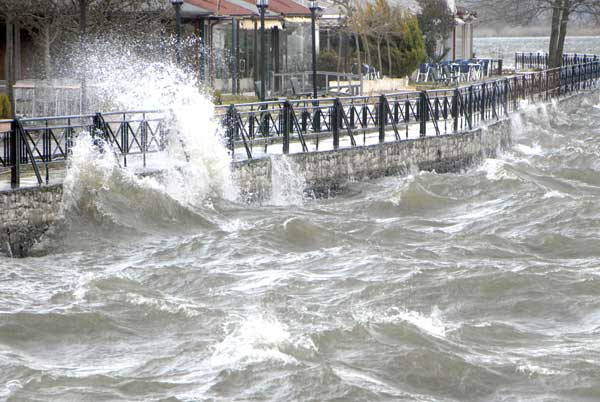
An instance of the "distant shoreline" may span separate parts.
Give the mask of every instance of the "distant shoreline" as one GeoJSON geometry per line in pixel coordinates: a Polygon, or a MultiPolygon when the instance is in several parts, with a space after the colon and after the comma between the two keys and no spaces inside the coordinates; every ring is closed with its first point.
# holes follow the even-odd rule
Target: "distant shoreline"
{"type": "MultiPolygon", "coordinates": [[[[489,38],[500,39],[514,39],[518,38],[529,39],[545,38],[549,38],[549,35],[477,35],[477,30],[474,33],[474,39],[485,39],[489,38]]],[[[575,38],[600,38],[600,33],[596,34],[586,35],[567,35],[566,39],[575,38]]]]}

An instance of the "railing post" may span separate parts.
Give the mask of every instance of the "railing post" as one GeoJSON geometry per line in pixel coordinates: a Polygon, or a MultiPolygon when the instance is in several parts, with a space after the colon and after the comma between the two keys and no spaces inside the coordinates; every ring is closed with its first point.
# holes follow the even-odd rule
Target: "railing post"
{"type": "Polygon", "coordinates": [[[423,90],[420,94],[420,100],[419,105],[420,103],[419,111],[420,111],[419,115],[420,123],[420,132],[419,132],[421,137],[425,137],[426,135],[426,127],[428,115],[427,93],[423,90]]]}
{"type": "Polygon", "coordinates": [[[518,80],[516,76],[514,77],[513,78],[513,87],[511,91],[511,95],[513,102],[513,110],[516,110],[518,106],[518,99],[517,101],[518,95],[517,87],[518,85],[518,80]]]}
{"type": "Polygon", "coordinates": [[[92,133],[90,133],[93,139],[94,137],[95,139],[97,132],[98,131],[103,131],[101,114],[100,113],[96,113],[93,118],[93,124],[94,128],[92,133]]]}
{"type": "Polygon", "coordinates": [[[229,107],[226,114],[226,130],[227,146],[231,152],[232,158],[234,158],[235,146],[235,128],[236,121],[235,116],[236,110],[235,112],[235,107],[232,103],[229,107]]]}
{"type": "Polygon", "coordinates": [[[11,188],[16,189],[20,187],[20,174],[21,152],[21,134],[18,129],[18,125],[15,119],[11,123],[11,129],[9,141],[9,151],[11,167],[11,188]]]}
{"type": "Polygon", "coordinates": [[[549,99],[549,74],[548,70],[546,70],[545,75],[545,100],[548,101],[549,99]]]}
{"type": "Polygon", "coordinates": [[[124,167],[127,167],[128,154],[130,149],[129,144],[129,123],[126,119],[126,115],[123,113],[123,119],[121,123],[121,143],[123,154],[123,161],[124,167]]]}
{"type": "Polygon", "coordinates": [[[472,84],[469,88],[468,99],[468,119],[467,119],[470,131],[472,128],[473,130],[473,121],[474,103],[474,99],[473,88],[472,84]]]}
{"type": "Polygon", "coordinates": [[[379,125],[379,142],[384,144],[385,140],[386,120],[386,112],[387,100],[386,96],[382,94],[379,99],[378,107],[379,125]]]}
{"type": "Polygon", "coordinates": [[[283,154],[289,154],[290,135],[291,123],[291,104],[287,99],[284,104],[283,115],[283,154]]]}
{"type": "Polygon", "coordinates": [[[453,94],[452,103],[452,116],[454,120],[453,123],[453,128],[454,134],[458,132],[459,110],[458,102],[459,102],[460,93],[458,89],[455,89],[453,94]]]}
{"type": "Polygon", "coordinates": [[[502,98],[502,106],[504,106],[504,115],[507,116],[508,116],[508,86],[509,86],[508,82],[508,78],[504,80],[502,80],[502,82],[504,95],[502,98]]]}
{"type": "Polygon", "coordinates": [[[499,59],[498,62],[498,69],[497,74],[500,76],[502,76],[503,70],[503,59],[499,59]]]}
{"type": "Polygon", "coordinates": [[[487,91],[486,84],[484,81],[481,85],[481,97],[480,106],[481,110],[480,111],[481,117],[481,121],[485,121],[486,117],[486,99],[487,91]]]}
{"type": "Polygon", "coordinates": [[[143,167],[146,168],[146,164],[147,142],[147,128],[148,130],[147,123],[145,113],[143,115],[142,121],[140,122],[141,136],[143,160],[143,167]]]}
{"type": "Polygon", "coordinates": [[[313,119],[313,131],[319,133],[317,132],[321,132],[321,116],[319,102],[318,100],[314,100],[313,103],[314,109],[313,107],[314,112],[313,119]]]}
{"type": "Polygon", "coordinates": [[[333,137],[333,146],[336,151],[339,147],[339,123],[341,115],[340,106],[340,102],[339,98],[335,98],[332,109],[331,114],[332,112],[332,117],[331,122],[333,137]]]}
{"type": "Polygon", "coordinates": [[[269,137],[270,126],[269,117],[269,107],[267,104],[263,104],[262,106],[261,104],[260,121],[260,125],[258,134],[265,138],[269,137]]]}

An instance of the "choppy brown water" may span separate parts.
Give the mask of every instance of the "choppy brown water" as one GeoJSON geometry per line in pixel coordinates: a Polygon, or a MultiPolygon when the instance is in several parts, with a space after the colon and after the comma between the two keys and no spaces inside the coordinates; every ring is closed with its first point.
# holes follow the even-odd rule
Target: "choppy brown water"
{"type": "Polygon", "coordinates": [[[600,96],[597,92],[559,106],[527,107],[523,117],[513,117],[513,147],[500,156],[459,174],[414,173],[410,176],[351,184],[344,193],[333,199],[302,199],[284,174],[277,175],[279,192],[269,205],[247,205],[215,198],[195,202],[149,182],[116,173],[97,176],[98,171],[77,176],[79,189],[67,208],[68,222],[55,230],[38,250],[38,256],[22,260],[0,259],[0,400],[19,401],[388,400],[421,401],[600,401],[600,96]]]}

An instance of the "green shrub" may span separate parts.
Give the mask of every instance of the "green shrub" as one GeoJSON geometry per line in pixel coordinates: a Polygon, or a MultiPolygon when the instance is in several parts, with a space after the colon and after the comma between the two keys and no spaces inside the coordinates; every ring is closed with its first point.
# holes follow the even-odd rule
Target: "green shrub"
{"type": "Polygon", "coordinates": [[[336,72],[338,65],[338,56],[336,52],[332,50],[322,50],[318,56],[318,69],[321,71],[336,72]]]}
{"type": "Polygon", "coordinates": [[[7,94],[0,94],[0,119],[8,119],[12,118],[12,111],[10,102],[9,98],[7,94]]]}
{"type": "Polygon", "coordinates": [[[402,77],[410,74],[417,69],[420,63],[424,61],[426,56],[425,43],[416,17],[412,16],[407,16],[403,22],[402,29],[402,35],[399,39],[395,41],[395,47],[392,51],[394,62],[392,70],[395,76],[402,77]]]}
{"type": "Polygon", "coordinates": [[[212,94],[212,100],[215,105],[222,105],[223,101],[223,96],[220,90],[214,90],[212,94]]]}

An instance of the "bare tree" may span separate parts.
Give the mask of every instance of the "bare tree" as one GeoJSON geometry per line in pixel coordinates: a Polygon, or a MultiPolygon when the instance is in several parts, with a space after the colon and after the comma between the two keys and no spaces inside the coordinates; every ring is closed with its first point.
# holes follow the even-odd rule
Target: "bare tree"
{"type": "Polygon", "coordinates": [[[24,0],[20,2],[21,6],[21,11],[19,17],[19,22],[28,32],[37,44],[41,47],[43,56],[45,78],[52,78],[52,60],[51,49],[53,44],[63,32],[66,24],[73,18],[67,12],[67,8],[65,2],[61,0],[24,0]]]}
{"type": "Polygon", "coordinates": [[[502,20],[512,24],[526,24],[530,23],[540,16],[551,14],[551,26],[549,52],[549,67],[559,67],[562,62],[562,57],[569,19],[573,15],[591,15],[596,17],[600,16],[600,0],[477,0],[470,0],[471,6],[481,10],[480,17],[487,21],[502,20]]]}
{"type": "MultiPolygon", "coordinates": [[[[340,26],[343,32],[347,32],[349,34],[354,37],[355,41],[357,62],[359,67],[359,74],[361,70],[360,66],[362,65],[360,47],[360,41],[357,35],[353,34],[353,29],[350,27],[352,19],[356,10],[356,0],[332,0],[332,3],[339,8],[342,17],[340,22],[340,26]]],[[[340,47],[342,46],[342,42],[340,42],[340,47]]],[[[341,48],[340,51],[341,54],[341,48]]]]}
{"type": "Polygon", "coordinates": [[[6,33],[5,68],[5,73],[9,100],[11,105],[11,110],[14,118],[15,109],[14,94],[15,72],[14,48],[15,40],[15,25],[18,21],[19,16],[21,11],[18,3],[13,0],[0,0],[0,15],[5,19],[6,33]]]}

